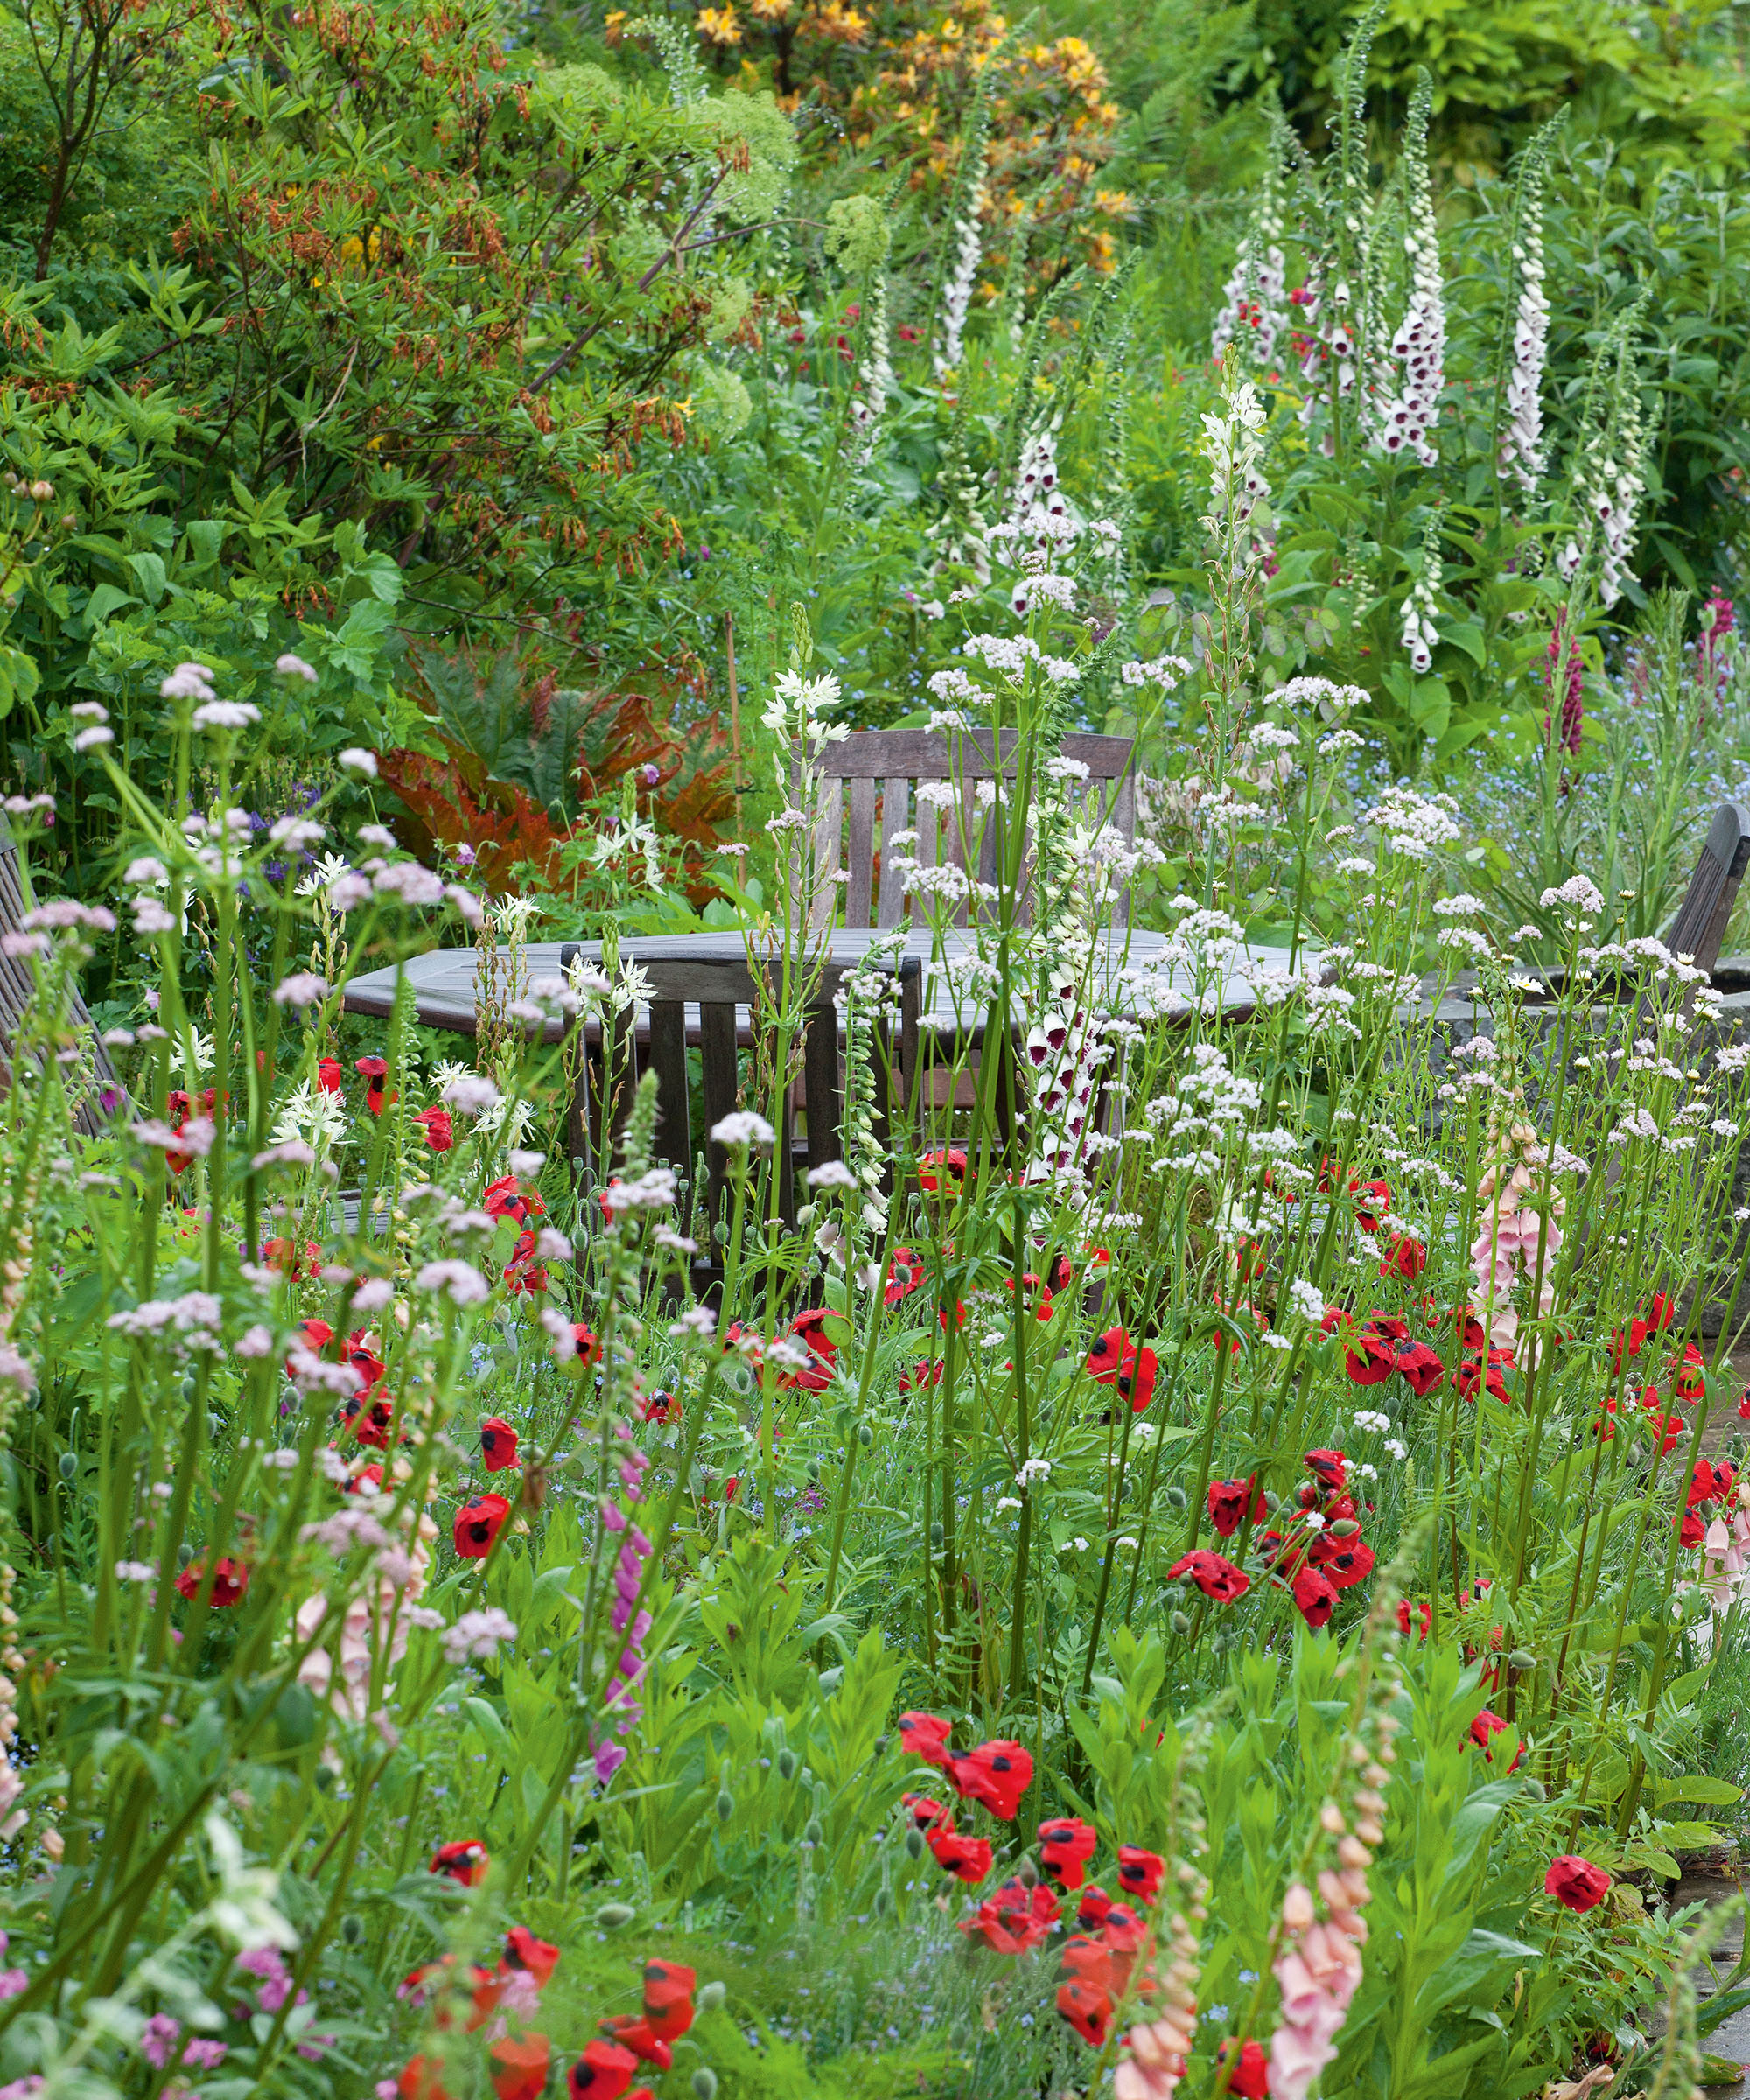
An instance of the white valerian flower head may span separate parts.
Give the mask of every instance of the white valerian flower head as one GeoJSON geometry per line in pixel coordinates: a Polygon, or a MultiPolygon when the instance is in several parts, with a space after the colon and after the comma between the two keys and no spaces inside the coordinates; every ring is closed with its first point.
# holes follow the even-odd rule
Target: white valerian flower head
{"type": "Polygon", "coordinates": [[[374,753],[361,747],[346,747],[339,753],[337,762],[343,769],[357,773],[368,779],[377,779],[379,772],[378,762],[374,753]]]}
{"type": "Polygon", "coordinates": [[[731,1149],[754,1147],[766,1150],[774,1143],[776,1135],[771,1124],[754,1110],[738,1110],[721,1119],[711,1128],[710,1135],[712,1141],[731,1149]]]}

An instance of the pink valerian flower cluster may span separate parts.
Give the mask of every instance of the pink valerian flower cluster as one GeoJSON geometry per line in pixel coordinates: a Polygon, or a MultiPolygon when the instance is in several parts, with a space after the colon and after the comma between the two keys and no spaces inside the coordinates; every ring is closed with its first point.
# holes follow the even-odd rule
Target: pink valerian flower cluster
{"type": "MultiPolygon", "coordinates": [[[[640,1606],[645,1564],[654,1550],[651,1540],[620,1503],[604,1495],[599,1505],[601,1519],[607,1530],[622,1537],[613,1570],[615,1600],[610,1618],[615,1638],[623,1643],[611,1675],[605,1704],[613,1712],[612,1731],[598,1730],[592,1736],[594,1766],[598,1782],[606,1786],[628,1755],[623,1743],[612,1739],[629,1734],[644,1712],[635,1695],[647,1667],[642,1645],[651,1626],[650,1614],[640,1606]]],[[[628,1425],[617,1424],[621,1492],[626,1502],[634,1506],[642,1499],[641,1477],[651,1461],[634,1442],[628,1425]]]]}
{"type": "Polygon", "coordinates": [[[159,2071],[175,2065],[195,2071],[214,2068],[223,2062],[228,2053],[226,2043],[212,2039],[192,2037],[185,2040],[182,2023],[169,2015],[158,2013],[148,2019],[138,2044],[148,2062],[159,2071]]]}
{"type": "MultiPolygon", "coordinates": [[[[291,1994],[292,1978],[278,1950],[272,1947],[248,1950],[236,1956],[235,1967],[257,1981],[254,2006],[243,2005],[234,2008],[234,2018],[247,2020],[253,2012],[273,2016],[280,2012],[291,1994]]],[[[325,2051],[333,2046],[333,2037],[305,2030],[296,2044],[298,2054],[307,2061],[318,2061],[325,2051]]],[[[298,1988],[293,2003],[300,2006],[310,2002],[308,1990],[298,1988]]]]}
{"type": "Polygon", "coordinates": [[[1326,1800],[1321,1811],[1321,1828],[1335,1843],[1335,1866],[1319,1872],[1316,1894],[1297,1881],[1284,1894],[1282,1915],[1283,1943],[1272,1969],[1281,1994],[1280,2019],[1270,2047],[1269,2088],[1273,2100],[1302,2100],[1337,2052],[1337,2040],[1362,1976],[1361,1949],[1368,1936],[1361,1911],[1372,1896],[1366,1875],[1374,1852],[1383,1840],[1384,1788],[1396,1755],[1390,1740],[1398,1726],[1391,1715],[1379,1712],[1371,1718],[1378,1740],[1372,1755],[1360,1740],[1350,1745],[1350,1757],[1361,1763],[1362,1785],[1353,1794],[1353,1817],[1346,1818],[1336,1799],[1326,1800]]]}
{"type": "Polygon", "coordinates": [[[417,1605],[430,1569],[430,1543],[437,1535],[436,1524],[422,1510],[412,1522],[413,1543],[407,1546],[385,1533],[375,1511],[349,1508],[340,1513],[346,1524],[331,1520],[332,1536],[324,1539],[339,1555],[350,1551],[355,1540],[368,1545],[384,1540],[374,1555],[373,1580],[349,1599],[336,1625],[332,1600],[319,1593],[305,1600],[295,1615],[295,1632],[300,1642],[317,1639],[299,1666],[298,1677],[318,1698],[326,1698],[336,1713],[359,1723],[366,1720],[374,1662],[382,1659],[385,1678],[403,1658],[413,1626],[432,1624],[436,1619],[417,1605]]]}

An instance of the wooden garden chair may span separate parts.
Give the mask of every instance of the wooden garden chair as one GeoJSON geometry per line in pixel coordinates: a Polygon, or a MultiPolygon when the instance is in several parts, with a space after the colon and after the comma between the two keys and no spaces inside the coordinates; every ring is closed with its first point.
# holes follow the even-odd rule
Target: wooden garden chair
{"type": "MultiPolygon", "coordinates": [[[[107,1118],[102,1098],[106,1089],[117,1097],[121,1091],[119,1077],[76,986],[73,989],[66,1018],[77,1032],[89,1038],[94,1086],[74,1112],[74,1125],[84,1137],[96,1137],[104,1129],[107,1118]]],[[[37,985],[33,971],[24,958],[0,956],[0,1066],[9,1080],[14,1034],[37,985]]],[[[0,846],[0,933],[20,931],[28,909],[15,845],[7,837],[0,846]]]]}

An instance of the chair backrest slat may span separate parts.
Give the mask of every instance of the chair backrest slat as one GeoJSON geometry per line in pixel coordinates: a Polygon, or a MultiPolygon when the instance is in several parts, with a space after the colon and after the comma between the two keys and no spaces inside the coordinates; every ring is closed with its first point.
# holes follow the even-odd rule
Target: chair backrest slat
{"type": "Polygon", "coordinates": [[[1740,886],[1750,860],[1750,809],[1737,802],[1727,802],[1717,811],[1688,889],[1674,919],[1662,937],[1664,945],[1675,955],[1690,956],[1697,967],[1711,974],[1717,963],[1740,886]]]}
{"type": "MultiPolygon", "coordinates": [[[[891,872],[893,834],[914,828],[919,835],[914,855],[921,866],[953,864],[983,883],[995,881],[996,828],[990,811],[978,809],[974,797],[939,809],[920,796],[909,824],[906,816],[914,785],[938,781],[974,782],[1015,773],[1018,732],[1004,731],[998,752],[988,730],[955,738],[922,730],[859,731],[828,746],[820,761],[825,774],[815,836],[817,865],[835,866],[843,822],[842,782],[849,787],[845,926],[891,928],[906,915],[902,882],[891,872]],[[872,872],[876,831],[872,792],[880,784],[878,888],[872,872]]],[[[1088,779],[1070,798],[1088,823],[1110,823],[1130,843],[1135,833],[1134,744],[1130,738],[1077,733],[1063,738],[1062,755],[1086,766],[1088,779]]],[[[1128,896],[1121,892],[1115,910],[1118,924],[1128,921],[1128,896]]],[[[955,924],[967,925],[970,909],[963,902],[953,914],[955,924]]],[[[827,923],[817,897],[812,924],[827,923]]]]}

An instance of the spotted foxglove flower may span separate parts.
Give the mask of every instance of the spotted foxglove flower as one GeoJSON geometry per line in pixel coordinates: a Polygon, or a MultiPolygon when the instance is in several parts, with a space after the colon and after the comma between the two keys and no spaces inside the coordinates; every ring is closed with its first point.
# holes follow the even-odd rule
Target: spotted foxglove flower
{"type": "Polygon", "coordinates": [[[1424,72],[1413,95],[1406,133],[1404,153],[1408,228],[1404,245],[1410,266],[1410,289],[1406,311],[1390,346],[1396,389],[1380,406],[1376,443],[1389,454],[1408,450],[1425,466],[1438,464],[1438,454],[1432,436],[1445,382],[1446,316],[1439,250],[1428,162],[1428,124],[1432,102],[1432,82],[1424,72]]]}
{"type": "Polygon", "coordinates": [[[858,375],[862,389],[851,402],[850,421],[858,439],[853,458],[858,466],[866,466],[874,452],[879,421],[896,382],[891,361],[886,272],[883,270],[875,272],[868,288],[864,353],[858,375]]]}
{"type": "Polygon", "coordinates": [[[1540,392],[1547,356],[1550,306],[1544,290],[1544,256],[1543,233],[1544,182],[1548,155],[1557,126],[1553,122],[1538,133],[1526,152],[1520,175],[1515,212],[1511,254],[1518,284],[1514,322],[1514,361],[1505,382],[1497,472],[1503,479],[1510,473],[1524,494],[1534,494],[1544,466],[1540,392]]]}

